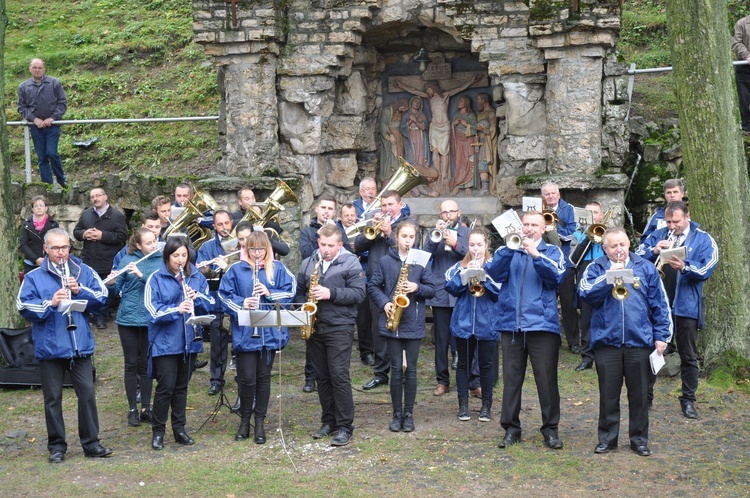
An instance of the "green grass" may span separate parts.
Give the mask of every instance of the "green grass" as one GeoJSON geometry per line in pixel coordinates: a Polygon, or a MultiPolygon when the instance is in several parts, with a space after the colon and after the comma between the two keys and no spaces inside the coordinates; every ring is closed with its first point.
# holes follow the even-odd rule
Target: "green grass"
{"type": "MultiPolygon", "coordinates": [[[[61,80],[66,90],[69,105],[65,119],[155,117],[217,115],[219,100],[215,69],[205,55],[202,47],[192,42],[192,0],[5,0],[9,21],[5,44],[5,104],[9,120],[20,120],[16,107],[16,92],[18,84],[28,77],[28,63],[32,57],[45,59],[48,74],[61,80]]],[[[215,164],[219,158],[217,125],[212,121],[200,123],[80,125],[64,127],[60,148],[65,169],[76,177],[150,167],[153,174],[182,175],[197,168],[215,164]],[[71,145],[72,140],[87,139],[96,136],[102,140],[90,150],[80,150],[71,145]]],[[[22,129],[13,126],[10,130],[10,152],[14,179],[23,178],[23,150],[22,129]]]]}

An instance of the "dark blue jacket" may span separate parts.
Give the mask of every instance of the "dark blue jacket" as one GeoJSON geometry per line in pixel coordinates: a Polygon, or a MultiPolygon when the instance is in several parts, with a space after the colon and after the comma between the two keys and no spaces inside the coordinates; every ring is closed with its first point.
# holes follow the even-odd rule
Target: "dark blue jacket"
{"type": "Polygon", "coordinates": [[[71,297],[75,300],[87,300],[86,314],[79,312],[73,312],[73,320],[77,328],[73,332],[66,330],[69,323],[68,316],[61,313],[50,305],[53,295],[62,288],[61,278],[46,256],[41,266],[26,274],[18,294],[16,305],[20,314],[32,324],[32,334],[35,356],[39,360],[44,360],[76,357],[76,350],[78,356],[91,356],[94,352],[94,337],[89,326],[87,314],[99,310],[107,300],[108,292],[98,275],[89,266],[82,264],[80,259],[70,256],[68,262],[69,274],[79,282],[80,292],[71,297]]]}
{"type": "Polygon", "coordinates": [[[642,243],[654,232],[658,229],[659,224],[660,220],[664,226],[665,214],[665,207],[659,207],[655,213],[650,217],[646,226],[640,238],[640,243],[642,243]]]}
{"type": "MultiPolygon", "coordinates": [[[[142,274],[141,279],[129,272],[119,274],[115,282],[115,291],[121,298],[115,322],[119,325],[134,327],[147,327],[149,322],[144,306],[144,291],[145,285],[150,275],[159,269],[162,263],[162,255],[161,251],[155,251],[137,265],[142,274]]],[[[127,255],[121,260],[117,268],[119,270],[125,268],[129,263],[137,261],[143,257],[143,253],[139,249],[135,253],[127,255]]]]}
{"type": "MultiPolygon", "coordinates": [[[[252,296],[255,283],[253,279],[253,269],[247,261],[240,261],[229,268],[221,281],[218,293],[222,303],[224,311],[231,316],[231,326],[234,350],[241,352],[259,351],[263,349],[274,350],[282,349],[287,345],[289,338],[289,330],[285,327],[260,327],[256,328],[240,326],[238,320],[238,314],[249,311],[243,309],[244,300],[248,297],[252,296]],[[251,338],[255,330],[259,333],[259,338],[251,338]]],[[[258,273],[258,281],[267,287],[272,295],[261,297],[259,310],[273,310],[276,302],[283,304],[293,302],[296,290],[296,280],[293,274],[279,261],[273,261],[273,281],[269,282],[266,272],[262,267],[258,273]]]]}
{"type": "Polygon", "coordinates": [[[560,221],[557,226],[556,230],[561,240],[561,248],[564,255],[566,264],[567,264],[571,249],[571,240],[577,229],[577,224],[575,218],[575,212],[573,206],[565,201],[561,199],[558,202],[556,213],[560,221]]]}
{"type": "MultiPolygon", "coordinates": [[[[196,264],[211,260],[220,256],[226,255],[221,245],[221,239],[219,235],[214,232],[214,237],[200,246],[197,255],[196,264]]],[[[211,279],[213,283],[211,288],[214,289],[209,291],[215,302],[210,311],[215,312],[221,312],[223,308],[218,293],[218,286],[215,280],[221,280],[223,275],[220,267],[216,264],[211,264],[209,267],[215,277],[211,279]]]]}
{"type": "MultiPolygon", "coordinates": [[[[414,293],[408,294],[409,306],[403,310],[400,322],[396,332],[386,329],[387,318],[385,313],[380,313],[379,324],[379,336],[404,339],[420,339],[425,337],[425,299],[435,296],[435,286],[430,269],[417,265],[410,265],[407,279],[418,284],[418,288],[414,293]]],[[[382,311],[387,303],[392,301],[402,264],[397,248],[391,248],[387,255],[381,258],[373,275],[367,284],[370,297],[375,305],[382,311]]]]}
{"type": "Polygon", "coordinates": [[[625,284],[629,292],[628,299],[618,300],[612,296],[613,284],[607,284],[605,272],[611,267],[611,262],[606,256],[597,259],[588,266],[579,285],[578,296],[592,307],[592,315],[590,328],[592,349],[602,346],[654,348],[654,341],[658,340],[668,343],[671,339],[673,327],[665,288],[654,265],[630,252],[630,260],[626,268],[633,269],[634,276],[640,279],[639,289],[635,289],[632,284],[625,284]]]}
{"type": "MultiPolygon", "coordinates": [[[[674,300],[672,304],[672,312],[674,316],[690,318],[699,320],[699,328],[703,327],[703,308],[702,291],[703,283],[714,273],[719,257],[717,244],[708,233],[699,229],[699,223],[690,221],[690,229],[687,238],[683,244],[687,250],[687,257],[684,261],[686,266],[682,272],[677,272],[674,300]]],[[[638,248],[635,253],[655,263],[658,256],[652,251],[659,241],[667,239],[670,230],[666,227],[653,232],[638,248]]]]}
{"type": "MultiPolygon", "coordinates": [[[[357,254],[367,251],[369,251],[367,272],[366,274],[369,281],[378,266],[380,260],[391,248],[396,246],[396,228],[399,223],[405,220],[415,221],[407,216],[400,215],[396,220],[391,222],[392,231],[390,236],[386,238],[382,234],[378,236],[373,240],[368,240],[362,232],[356,236],[354,243],[357,254]]],[[[421,234],[417,233],[414,247],[418,249],[421,239],[421,234]]]]}
{"type": "MultiPolygon", "coordinates": [[[[194,326],[185,324],[188,315],[180,313],[179,306],[184,299],[183,287],[175,276],[167,268],[163,262],[159,269],[149,277],[146,283],[144,299],[145,305],[149,318],[149,334],[150,356],[154,357],[179,354],[198,353],[203,351],[202,341],[194,341],[194,326]]],[[[186,284],[196,292],[197,296],[194,302],[194,315],[203,315],[213,306],[214,301],[209,292],[207,282],[202,273],[191,264],[190,275],[186,277],[186,284]]]]}
{"type": "MultiPolygon", "coordinates": [[[[450,329],[453,336],[464,339],[474,336],[479,340],[495,341],[499,339],[499,332],[493,328],[493,320],[498,311],[498,296],[502,286],[497,283],[488,275],[486,280],[481,283],[485,289],[484,295],[476,298],[469,293],[469,285],[462,284],[460,275],[461,265],[459,261],[444,273],[444,283],[446,291],[457,298],[451,318],[450,329]]],[[[491,264],[491,259],[485,264],[491,264]]]]}
{"type": "Polygon", "coordinates": [[[495,316],[493,328],[501,332],[547,332],[560,334],[557,303],[557,289],[565,275],[565,266],[563,254],[557,246],[548,244],[541,240],[537,248],[540,254],[538,258],[533,258],[524,251],[508,249],[505,245],[497,249],[492,259],[485,267],[488,275],[496,282],[502,285],[498,299],[498,311],[495,316]]]}
{"type": "Polygon", "coordinates": [[[457,230],[457,245],[449,251],[445,249],[445,243],[442,239],[436,243],[431,240],[428,233],[424,246],[425,251],[432,253],[431,264],[431,270],[436,289],[436,293],[434,297],[427,300],[426,304],[431,306],[444,307],[453,307],[456,302],[456,298],[445,290],[446,271],[456,263],[462,260],[468,251],[468,240],[469,228],[464,226],[459,223],[457,230]]]}

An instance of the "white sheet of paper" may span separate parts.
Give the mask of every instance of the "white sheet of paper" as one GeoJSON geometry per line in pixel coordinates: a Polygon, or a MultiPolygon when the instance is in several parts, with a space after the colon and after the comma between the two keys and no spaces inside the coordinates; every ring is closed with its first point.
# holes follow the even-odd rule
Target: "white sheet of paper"
{"type": "Polygon", "coordinates": [[[407,256],[406,261],[407,264],[412,265],[417,264],[421,266],[426,267],[432,255],[431,253],[422,250],[411,248],[407,256]]]}
{"type": "Polygon", "coordinates": [[[58,307],[58,311],[62,313],[68,313],[69,311],[80,312],[84,312],[86,308],[87,304],[87,300],[64,300],[59,303],[58,307]]]}
{"type": "Polygon", "coordinates": [[[465,268],[460,271],[460,274],[462,285],[467,285],[472,278],[476,278],[481,282],[486,281],[486,275],[485,271],[481,268],[465,268]]]}
{"type": "Polygon", "coordinates": [[[170,220],[174,222],[185,209],[184,207],[171,206],[170,213],[170,220]]]}
{"type": "Polygon", "coordinates": [[[686,259],[687,253],[687,249],[685,246],[681,246],[671,249],[663,249],[660,254],[664,262],[665,261],[675,256],[682,260],[686,259]]]}
{"type": "Polygon", "coordinates": [[[502,238],[505,238],[508,233],[513,232],[520,232],[522,227],[522,221],[514,209],[508,209],[508,210],[492,220],[492,224],[498,232],[502,238]]]}
{"type": "Polygon", "coordinates": [[[659,371],[665,364],[665,358],[657,352],[659,351],[655,349],[649,356],[649,358],[652,372],[655,376],[659,371]]]}
{"type": "Polygon", "coordinates": [[[185,323],[189,325],[209,325],[216,317],[212,315],[193,316],[187,319],[185,323]]]}
{"type": "Polygon", "coordinates": [[[588,226],[593,224],[593,211],[583,208],[574,207],[574,214],[576,222],[579,226],[588,226]]]}
{"type": "Polygon", "coordinates": [[[250,310],[244,310],[244,309],[238,313],[238,322],[239,326],[250,327],[250,310]]]}
{"type": "Polygon", "coordinates": [[[543,208],[543,202],[541,197],[528,197],[524,196],[522,199],[522,211],[526,212],[527,211],[537,211],[541,212],[543,208]]]}

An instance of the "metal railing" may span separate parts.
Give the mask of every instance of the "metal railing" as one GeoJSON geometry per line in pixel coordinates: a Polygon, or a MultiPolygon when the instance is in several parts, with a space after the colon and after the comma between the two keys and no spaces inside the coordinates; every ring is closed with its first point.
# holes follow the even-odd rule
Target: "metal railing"
{"type": "MultiPolygon", "coordinates": [[[[135,118],[113,119],[94,119],[72,120],[61,120],[53,122],[57,125],[73,124],[74,125],[88,124],[133,123],[152,123],[175,122],[200,121],[217,121],[220,116],[215,116],[174,117],[160,118],[135,118]]],[[[24,142],[25,156],[26,178],[27,183],[31,183],[31,160],[31,140],[30,127],[34,122],[22,121],[9,121],[5,124],[9,126],[24,126],[24,142]]]]}

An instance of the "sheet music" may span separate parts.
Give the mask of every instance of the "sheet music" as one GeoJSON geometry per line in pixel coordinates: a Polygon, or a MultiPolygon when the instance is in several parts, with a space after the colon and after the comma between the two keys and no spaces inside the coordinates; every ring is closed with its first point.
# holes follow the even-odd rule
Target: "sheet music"
{"type": "Polygon", "coordinates": [[[651,369],[653,374],[656,375],[663,366],[664,366],[665,362],[663,355],[659,354],[656,348],[649,356],[650,363],[651,369]]]}
{"type": "Polygon", "coordinates": [[[65,314],[71,311],[76,312],[84,312],[86,308],[87,304],[87,300],[71,300],[67,299],[61,301],[58,305],[58,311],[65,314]]]}
{"type": "Polygon", "coordinates": [[[186,320],[186,324],[191,325],[209,325],[216,317],[212,315],[192,316],[186,320]]]}
{"type": "Polygon", "coordinates": [[[666,261],[671,258],[675,256],[681,260],[686,259],[687,255],[687,248],[683,246],[670,249],[663,249],[659,252],[663,261],[666,261]]]}
{"type": "Polygon", "coordinates": [[[412,265],[417,264],[423,267],[426,267],[432,255],[431,253],[422,250],[411,248],[408,253],[406,260],[406,264],[412,265]]]}
{"type": "Polygon", "coordinates": [[[509,232],[520,232],[522,228],[522,222],[516,211],[512,209],[508,209],[508,210],[492,220],[492,224],[498,232],[502,238],[506,237],[509,232]]]}
{"type": "Polygon", "coordinates": [[[531,211],[537,211],[541,212],[543,208],[543,202],[541,197],[528,197],[524,196],[522,199],[522,212],[531,211]]]}
{"type": "Polygon", "coordinates": [[[238,314],[238,325],[241,326],[247,327],[251,327],[250,314],[250,310],[246,310],[242,309],[238,314]]]}
{"type": "Polygon", "coordinates": [[[574,216],[576,221],[579,226],[588,226],[593,224],[593,211],[583,208],[574,207],[574,216]]]}
{"type": "Polygon", "coordinates": [[[460,271],[460,276],[462,285],[469,285],[471,278],[476,278],[478,281],[482,282],[486,281],[486,274],[483,268],[465,268],[460,271]]]}
{"type": "Polygon", "coordinates": [[[171,206],[170,213],[170,220],[172,221],[176,220],[179,216],[186,209],[183,207],[171,206]]]}

